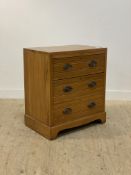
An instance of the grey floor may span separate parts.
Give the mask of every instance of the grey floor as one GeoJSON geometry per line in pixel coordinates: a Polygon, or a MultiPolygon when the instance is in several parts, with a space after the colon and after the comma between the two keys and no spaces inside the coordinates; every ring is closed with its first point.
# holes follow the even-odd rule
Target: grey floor
{"type": "Polygon", "coordinates": [[[114,101],[108,101],[106,107],[107,105],[107,122],[104,124],[99,124],[95,123],[82,127],[75,129],[70,130],[60,135],[56,140],[50,141],[41,136],[24,125],[24,105],[23,100],[0,100],[0,175],[69,175],[131,175],[131,102],[114,101]]]}

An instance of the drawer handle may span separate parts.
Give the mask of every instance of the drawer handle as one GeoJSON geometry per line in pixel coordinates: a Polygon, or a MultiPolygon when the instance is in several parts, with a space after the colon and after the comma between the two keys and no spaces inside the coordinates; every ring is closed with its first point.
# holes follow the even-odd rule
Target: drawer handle
{"type": "Polygon", "coordinates": [[[88,108],[94,108],[96,105],[96,103],[94,102],[92,102],[88,104],[88,108]]]}
{"type": "Polygon", "coordinates": [[[63,110],[63,114],[67,115],[71,113],[72,113],[72,109],[70,108],[66,108],[63,110]]]}
{"type": "Polygon", "coordinates": [[[94,60],[92,60],[88,65],[90,66],[88,67],[95,68],[97,66],[97,62],[94,60]]]}
{"type": "Polygon", "coordinates": [[[93,88],[97,86],[95,85],[97,85],[95,81],[93,81],[89,83],[88,86],[89,88],[93,88]]]}
{"type": "Polygon", "coordinates": [[[65,63],[63,68],[64,70],[68,70],[73,67],[72,66],[72,65],[67,63],[66,65],[65,63]]]}
{"type": "Polygon", "coordinates": [[[72,91],[73,88],[70,86],[65,86],[63,89],[64,92],[68,92],[72,91]]]}

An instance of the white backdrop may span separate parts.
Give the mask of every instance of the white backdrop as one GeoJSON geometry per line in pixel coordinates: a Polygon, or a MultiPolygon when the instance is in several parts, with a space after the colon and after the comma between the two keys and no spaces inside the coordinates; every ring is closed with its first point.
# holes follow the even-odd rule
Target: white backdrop
{"type": "Polygon", "coordinates": [[[85,44],[108,47],[108,56],[107,89],[107,97],[110,99],[131,99],[131,0],[57,0],[0,0],[0,98],[19,98],[23,97],[23,60],[22,51],[23,47],[56,45],[75,44],[85,44]]]}

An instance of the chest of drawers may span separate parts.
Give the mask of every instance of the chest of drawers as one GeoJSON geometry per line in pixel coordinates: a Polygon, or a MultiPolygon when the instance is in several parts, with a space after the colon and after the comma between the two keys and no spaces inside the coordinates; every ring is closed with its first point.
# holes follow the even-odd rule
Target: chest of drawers
{"type": "Polygon", "coordinates": [[[71,45],[69,46],[42,47],[36,48],[28,48],[24,49],[24,73],[25,95],[25,124],[45,137],[49,139],[54,139],[60,131],[66,129],[75,127],[86,124],[93,121],[98,120],[102,122],[102,123],[106,121],[105,104],[105,90],[106,72],[106,68],[107,48],[98,48],[89,46],[75,45],[71,45]]]}

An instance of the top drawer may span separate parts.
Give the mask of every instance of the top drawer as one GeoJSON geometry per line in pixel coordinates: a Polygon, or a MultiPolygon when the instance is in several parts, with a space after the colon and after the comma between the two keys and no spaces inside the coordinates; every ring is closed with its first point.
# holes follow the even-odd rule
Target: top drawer
{"type": "Polygon", "coordinates": [[[104,72],[105,70],[105,55],[104,53],[102,54],[87,55],[83,56],[75,57],[64,58],[60,59],[61,58],[55,58],[53,61],[53,79],[55,80],[59,79],[75,77],[85,75],[97,73],[104,72]]]}

